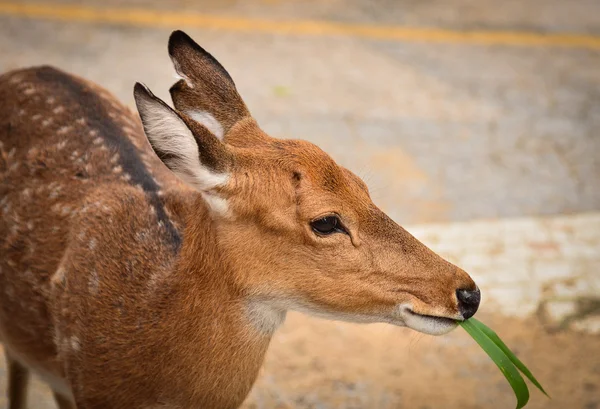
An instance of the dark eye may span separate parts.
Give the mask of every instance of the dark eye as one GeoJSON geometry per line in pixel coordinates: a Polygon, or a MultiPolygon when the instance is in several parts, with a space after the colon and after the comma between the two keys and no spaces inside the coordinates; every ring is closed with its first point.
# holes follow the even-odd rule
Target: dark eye
{"type": "Polygon", "coordinates": [[[337,216],[327,216],[320,219],[315,220],[311,222],[311,226],[314,231],[319,234],[323,235],[327,235],[338,232],[345,233],[346,232],[337,216]]]}

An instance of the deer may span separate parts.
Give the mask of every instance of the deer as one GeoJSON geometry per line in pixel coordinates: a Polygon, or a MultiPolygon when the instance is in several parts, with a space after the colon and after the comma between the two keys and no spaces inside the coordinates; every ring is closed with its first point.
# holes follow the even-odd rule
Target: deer
{"type": "Polygon", "coordinates": [[[446,334],[478,311],[480,291],[468,273],[439,256],[386,215],[372,201],[366,183],[311,142],[271,137],[261,130],[239,94],[231,76],[218,61],[181,30],[169,37],[168,50],[179,80],[170,89],[173,108],[139,82],[133,87],[137,114],[97,84],[46,65],[7,72],[0,77],[0,336],[7,360],[9,409],[25,409],[29,374],[35,373],[50,386],[59,409],[136,409],[239,408],[255,382],[272,337],[291,310],[319,317],[358,323],[387,323],[434,335],[446,334]]]}

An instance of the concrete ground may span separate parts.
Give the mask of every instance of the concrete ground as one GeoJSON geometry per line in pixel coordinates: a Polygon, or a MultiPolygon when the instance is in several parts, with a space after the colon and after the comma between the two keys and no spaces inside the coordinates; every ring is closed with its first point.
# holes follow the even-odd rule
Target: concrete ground
{"type": "MultiPolygon", "coordinates": [[[[272,136],[308,139],[368,181],[376,203],[428,245],[468,271],[482,288],[483,302],[478,317],[495,329],[529,366],[553,397],[552,401],[533,391],[531,408],[600,408],[600,68],[600,2],[589,0],[480,1],[454,0],[415,1],[365,0],[160,1],[156,0],[0,1],[0,72],[35,64],[52,64],[98,82],[131,104],[133,82],[142,80],[164,99],[173,80],[165,44],[171,29],[182,28],[214,54],[231,73],[254,116],[272,136]]],[[[263,371],[244,408],[509,408],[515,402],[499,371],[461,329],[438,339],[383,325],[364,326],[327,322],[292,314],[274,340],[263,371]]],[[[31,408],[53,408],[47,389],[37,384],[31,393],[31,408]]],[[[0,381],[0,408],[5,409],[4,384],[0,381]]]]}

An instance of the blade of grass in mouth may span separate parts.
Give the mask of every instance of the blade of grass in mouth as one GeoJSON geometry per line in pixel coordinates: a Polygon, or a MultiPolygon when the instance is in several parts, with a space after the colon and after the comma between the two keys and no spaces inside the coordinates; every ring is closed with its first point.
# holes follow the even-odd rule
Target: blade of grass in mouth
{"type": "Polygon", "coordinates": [[[508,347],[499,337],[494,331],[481,322],[471,317],[470,321],[493,342],[497,345],[518,369],[544,394],[549,397],[547,393],[531,372],[529,370],[508,347]]]}
{"type": "Polygon", "coordinates": [[[521,409],[526,405],[529,399],[529,391],[527,386],[513,363],[501,348],[493,341],[471,319],[459,323],[488,355],[498,367],[508,381],[514,392],[517,399],[517,404],[516,409],[521,409]]]}

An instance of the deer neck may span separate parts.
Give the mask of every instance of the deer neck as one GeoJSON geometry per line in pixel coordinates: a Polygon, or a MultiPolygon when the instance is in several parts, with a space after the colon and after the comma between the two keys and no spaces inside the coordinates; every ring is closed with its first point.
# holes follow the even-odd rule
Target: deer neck
{"type": "Polygon", "coordinates": [[[199,393],[194,402],[207,402],[207,394],[218,394],[209,398],[223,401],[222,407],[228,407],[228,402],[243,399],[249,391],[256,378],[275,328],[270,329],[268,319],[276,320],[279,313],[262,310],[262,304],[251,301],[236,284],[236,267],[219,246],[217,234],[214,224],[201,202],[196,204],[186,224],[179,258],[170,283],[164,286],[165,291],[162,298],[166,307],[161,321],[165,323],[161,336],[178,342],[172,344],[168,360],[174,363],[180,371],[184,371],[189,375],[177,377],[182,384],[177,386],[175,390],[193,390],[199,393]]]}

